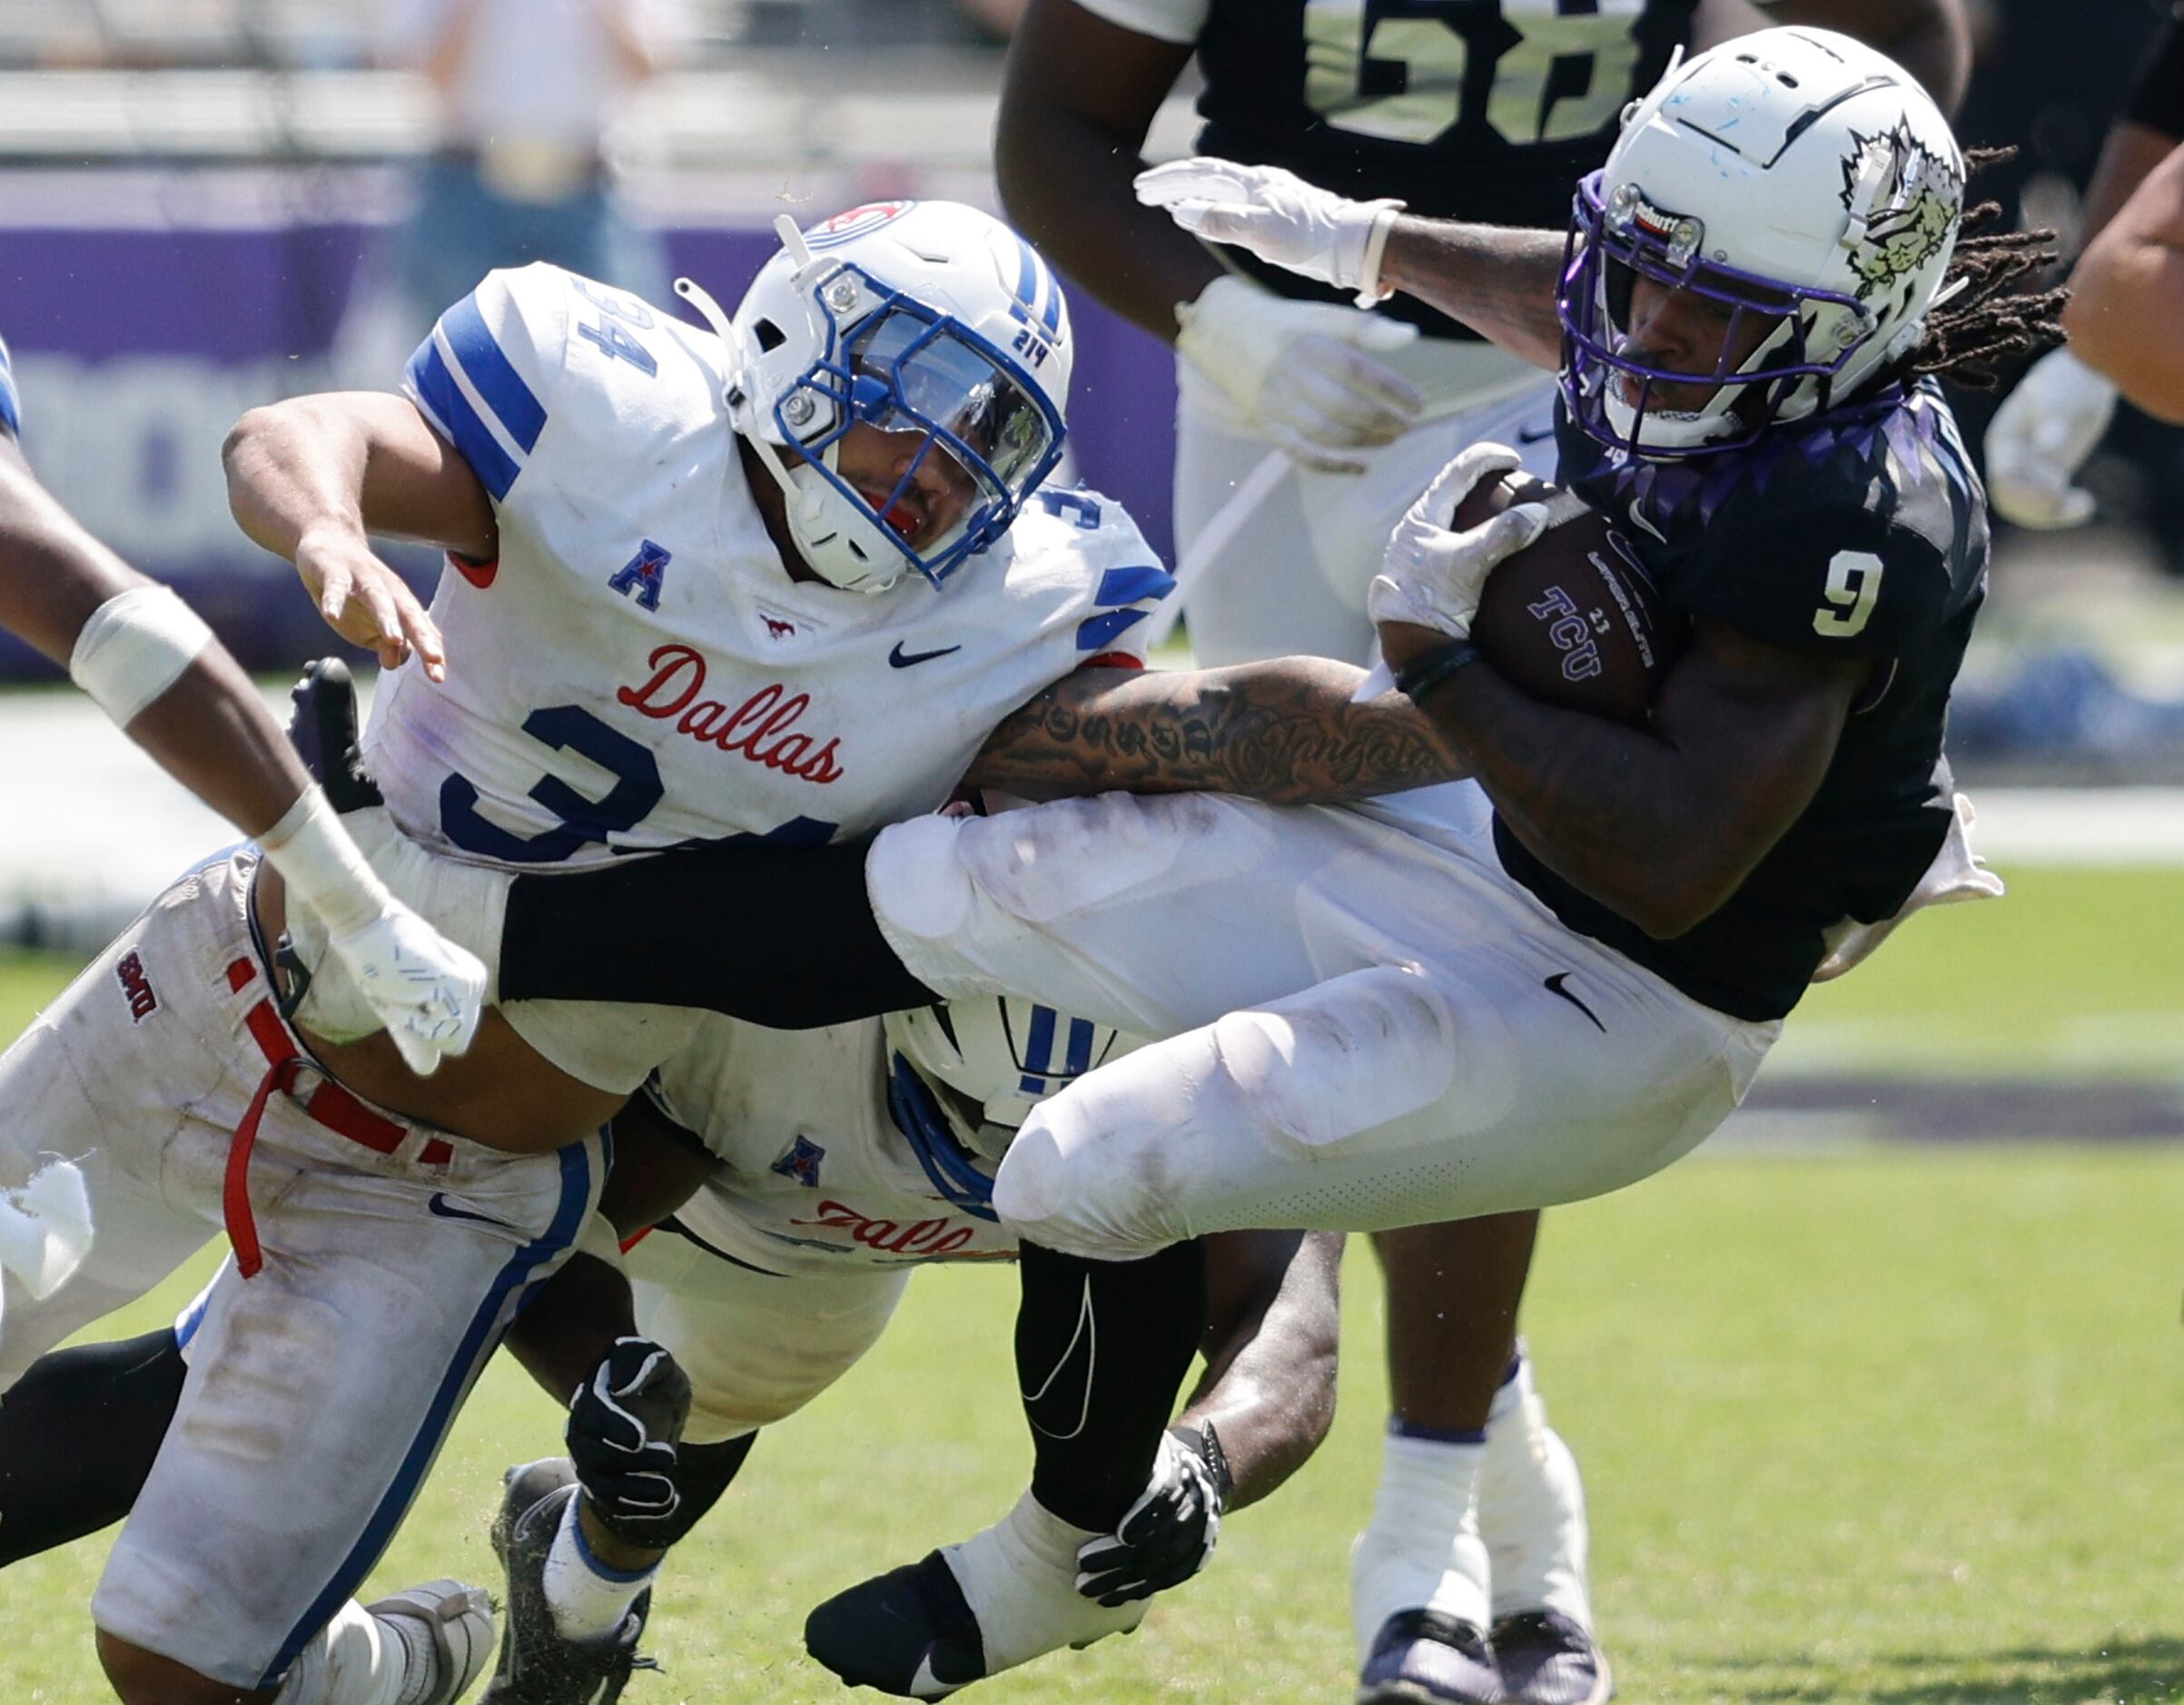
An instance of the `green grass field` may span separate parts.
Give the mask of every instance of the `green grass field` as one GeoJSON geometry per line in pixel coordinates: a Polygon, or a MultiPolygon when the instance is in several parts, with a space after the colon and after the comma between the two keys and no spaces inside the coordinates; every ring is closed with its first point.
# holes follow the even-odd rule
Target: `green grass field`
{"type": "MultiPolygon", "coordinates": [[[[1594,1509],[1596,1593],[1626,1700],[2041,1703],[2184,1699],[2184,1480],[2176,1443],[2184,1416],[2178,1227],[2184,1215],[2184,1148],[2052,1146],[1701,1157],[1631,1192],[1551,1215],[1527,1316],[1545,1393],[1586,1468],[1594,1509]]],[[[1007,1367],[1008,1276],[939,1270],[923,1275],[889,1339],[824,1400],[762,1441],[740,1485],[671,1566],[652,1631],[669,1673],[636,1683],[631,1703],[845,1699],[797,1649],[802,1611],[825,1593],[990,1521],[1019,1490],[1027,1464],[1007,1367]]],[[[1853,981],[1815,996],[1798,1067],[1823,1069],[1833,1055],[1932,1070],[2178,1071],[2184,992],[2169,958],[2184,873],[2018,872],[2012,902],[1923,919],[1853,981]]],[[[1137,1637],[1054,1658],[980,1690],[992,1700],[1329,1700],[1349,1697],[1346,1554],[1376,1476],[1382,1397],[1376,1275],[1352,1252],[1341,1416],[1325,1450],[1277,1499],[1232,1521],[1212,1571],[1159,1606],[1137,1637]]],[[[484,1531],[502,1464],[554,1448],[556,1416],[516,1375],[496,1367],[470,1407],[376,1584],[450,1572],[491,1581],[484,1531]]],[[[85,1605],[104,1547],[95,1539],[0,1576],[0,1701],[98,1700],[85,1605]]],[[[0,1022],[12,1031],[58,981],[51,963],[0,961],[0,1022]]],[[[181,1281],[116,1326],[152,1326],[188,1294],[181,1281]]]]}

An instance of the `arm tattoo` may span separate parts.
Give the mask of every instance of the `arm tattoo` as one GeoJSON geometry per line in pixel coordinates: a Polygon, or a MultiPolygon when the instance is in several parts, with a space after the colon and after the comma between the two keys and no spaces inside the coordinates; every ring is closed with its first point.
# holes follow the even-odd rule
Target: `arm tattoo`
{"type": "Polygon", "coordinates": [[[1008,717],[989,738],[966,780],[1035,800],[1112,791],[1225,793],[1280,803],[1340,803],[1458,779],[1466,774],[1424,715],[1392,691],[1361,705],[1349,700],[1364,672],[1327,659],[1296,657],[1221,670],[1129,673],[1086,669],[1056,683],[1008,717]]]}
{"type": "Polygon", "coordinates": [[[1561,361],[1561,334],[1556,302],[1557,280],[1566,240],[1563,232],[1493,227],[1405,217],[1397,222],[1383,261],[1381,281],[1443,311],[1533,364],[1553,369],[1561,361]]]}

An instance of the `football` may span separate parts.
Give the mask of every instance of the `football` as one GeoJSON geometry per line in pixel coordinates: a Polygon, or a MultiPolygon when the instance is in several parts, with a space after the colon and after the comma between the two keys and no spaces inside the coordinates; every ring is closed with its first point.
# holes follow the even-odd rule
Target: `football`
{"type": "Polygon", "coordinates": [[[1549,501],[1551,525],[1530,547],[1496,566],[1486,582],[1470,633],[1487,662],[1524,692],[1548,703],[1633,724],[1645,721],[1662,676],[1683,646],[1683,623],[1662,608],[1653,580],[1626,539],[1599,514],[1546,483],[1521,474],[1482,483],[1457,508],[1454,525],[1460,529],[1480,525],[1516,502],[1549,501]]]}

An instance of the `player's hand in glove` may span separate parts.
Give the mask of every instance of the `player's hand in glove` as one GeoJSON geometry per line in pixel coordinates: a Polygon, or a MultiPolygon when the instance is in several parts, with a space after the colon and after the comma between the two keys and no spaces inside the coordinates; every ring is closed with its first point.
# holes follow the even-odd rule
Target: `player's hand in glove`
{"type": "Polygon", "coordinates": [[[407,1067],[419,1077],[430,1076],[444,1057],[461,1055],[474,1040],[481,1020],[488,978],[485,966],[472,952],[448,940],[402,902],[390,896],[380,914],[351,932],[329,934],[328,947],[351,974],[357,991],[385,1027],[407,1067]]]}
{"type": "Polygon", "coordinates": [[[1987,487],[1995,509],[2012,523],[2031,528],[2051,529],[2079,526],[2092,517],[2096,500],[2073,482],[2076,474],[2104,436],[2117,405],[2118,387],[2067,349],[2055,349],[2032,365],[1997,411],[1986,434],[1987,487]]]}
{"type": "Polygon", "coordinates": [[[665,1548],[679,1531],[675,1524],[682,1500],[676,1474],[679,1444],[694,1395],[688,1377],[665,1347],[647,1338],[627,1336],[618,1338],[572,1397],[565,1436],[569,1454],[595,1515],[608,1532],[631,1545],[665,1548]]]}
{"type": "Polygon", "coordinates": [[[1201,1570],[1216,1548],[1221,1516],[1232,1490],[1230,1473],[1211,1422],[1194,1427],[1179,1426],[1164,1434],[1150,1486],[1125,1513],[1115,1533],[1087,1541],[1078,1551],[1077,1592],[1112,1609],[1181,1584],[1201,1570]]]}
{"type": "Polygon", "coordinates": [[[298,912],[308,912],[349,978],[352,1006],[372,1029],[384,1025],[410,1071],[430,1076],[442,1058],[462,1053],[474,1039],[481,1020],[489,974],[476,954],[449,940],[395,896],[371,866],[321,789],[314,784],[278,822],[257,838],[262,851],[286,882],[292,935],[312,934],[298,912]]]}
{"type": "Polygon", "coordinates": [[[1209,241],[1242,247],[1268,262],[1357,293],[1360,307],[1369,307],[1387,294],[1379,282],[1379,261],[1390,228],[1405,204],[1398,201],[1354,202],[1275,167],[1240,164],[1209,157],[1196,157],[1149,169],[1135,179],[1136,197],[1145,205],[1165,209],[1179,226],[1209,241]]]}
{"type": "Polygon", "coordinates": [[[1482,480],[1519,469],[1522,458],[1509,448],[1485,442],[1468,447],[1446,467],[1395,527],[1384,555],[1383,570],[1369,589],[1368,616],[1377,625],[1400,623],[1430,629],[1458,638],[1468,637],[1486,579],[1495,566],[1533,543],[1548,525],[1548,508],[1542,503],[1516,504],[1480,525],[1463,531],[1452,530],[1455,510],[1482,480]]]}
{"type": "Polygon", "coordinates": [[[1177,351],[1234,406],[1245,429],[1265,438],[1302,465],[1329,472],[1362,472],[1365,464],[1355,452],[1392,443],[1418,422],[1424,400],[1408,379],[1378,357],[1411,344],[1418,334],[1415,326],[1339,305],[1288,300],[1237,277],[1224,276],[1212,281],[1194,301],[1179,305],[1177,351]]]}

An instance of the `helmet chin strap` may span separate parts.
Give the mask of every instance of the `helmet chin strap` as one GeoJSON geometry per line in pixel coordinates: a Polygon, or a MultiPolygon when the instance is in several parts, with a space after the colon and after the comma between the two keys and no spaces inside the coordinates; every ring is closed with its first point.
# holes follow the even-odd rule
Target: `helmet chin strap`
{"type": "MultiPolygon", "coordinates": [[[[838,589],[875,593],[888,589],[900,576],[875,573],[845,582],[823,569],[809,544],[814,529],[824,520],[825,493],[812,484],[799,479],[784,461],[776,447],[758,428],[743,380],[744,345],[732,322],[711,294],[692,279],[677,278],[673,288],[704,318],[721,340],[730,366],[722,394],[731,428],[742,441],[749,445],[784,497],[790,530],[806,567],[838,589]]],[[[776,222],[791,254],[798,258],[801,270],[809,270],[815,262],[793,221],[785,214],[776,222]]]]}

